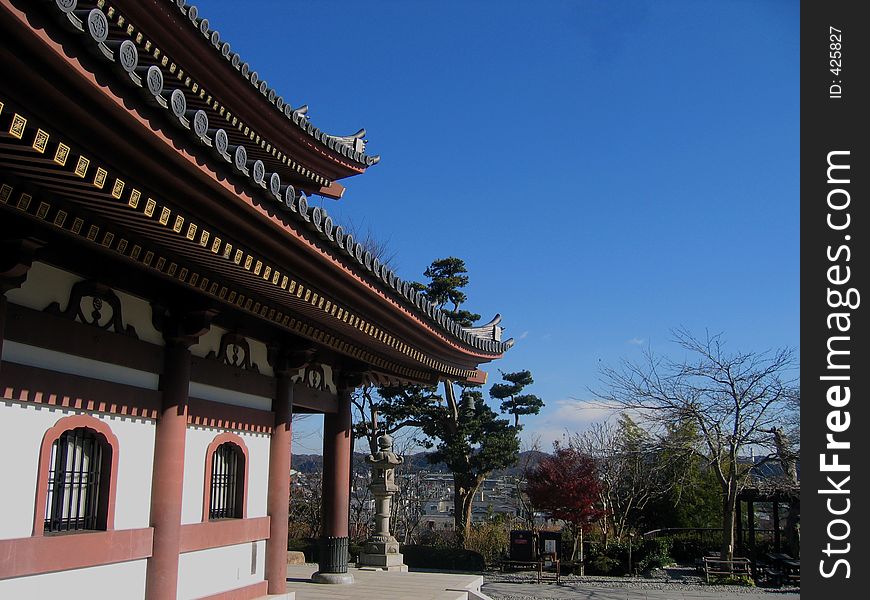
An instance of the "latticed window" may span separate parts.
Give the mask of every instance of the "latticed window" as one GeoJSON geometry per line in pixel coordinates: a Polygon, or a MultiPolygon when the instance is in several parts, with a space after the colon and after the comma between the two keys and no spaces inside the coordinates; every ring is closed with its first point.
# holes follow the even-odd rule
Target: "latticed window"
{"type": "Polygon", "coordinates": [[[231,442],[226,442],[217,447],[212,458],[211,488],[210,492],[209,519],[241,518],[244,488],[244,456],[239,446],[231,442]]]}
{"type": "Polygon", "coordinates": [[[102,437],[91,429],[81,427],[66,431],[53,443],[50,461],[44,527],[46,532],[105,529],[108,498],[105,482],[110,480],[111,448],[102,437]]]}

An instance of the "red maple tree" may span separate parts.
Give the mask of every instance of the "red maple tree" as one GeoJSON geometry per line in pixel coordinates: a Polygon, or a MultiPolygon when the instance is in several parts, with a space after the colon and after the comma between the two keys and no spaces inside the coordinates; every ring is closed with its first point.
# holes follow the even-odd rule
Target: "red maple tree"
{"type": "Polygon", "coordinates": [[[525,490],[533,506],[546,513],[551,519],[563,520],[574,541],[571,559],[576,561],[578,550],[582,553],[582,535],[606,513],[598,505],[600,490],[600,484],[593,459],[587,455],[572,447],[561,447],[557,442],[554,446],[554,453],[544,458],[533,468],[527,471],[525,490]]]}

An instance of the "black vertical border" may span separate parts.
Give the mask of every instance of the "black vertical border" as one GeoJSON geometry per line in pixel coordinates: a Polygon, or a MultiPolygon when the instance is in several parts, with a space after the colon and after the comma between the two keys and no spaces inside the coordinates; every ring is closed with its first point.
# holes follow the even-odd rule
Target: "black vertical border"
{"type": "MultiPolygon", "coordinates": [[[[807,598],[864,599],[870,586],[868,519],[868,488],[870,480],[867,465],[870,448],[869,386],[870,366],[866,358],[870,340],[865,313],[870,309],[870,290],[866,286],[870,264],[867,253],[870,224],[867,140],[870,135],[870,98],[868,94],[870,21],[866,20],[867,5],[861,2],[840,0],[813,0],[801,4],[801,332],[801,594],[807,598]],[[826,450],[829,413],[836,410],[849,412],[850,425],[846,431],[834,434],[836,440],[850,442],[849,450],[826,450]],[[852,287],[862,295],[857,308],[828,306],[829,289],[844,292],[852,287]],[[833,151],[849,151],[848,155],[837,155],[836,162],[850,164],[849,176],[842,169],[836,178],[849,178],[849,184],[828,183],[828,154],[833,151]],[[828,387],[837,383],[849,386],[851,394],[849,404],[836,409],[827,402],[828,387]],[[828,369],[828,338],[839,335],[849,339],[834,341],[836,348],[850,350],[850,355],[837,355],[837,363],[849,363],[849,369],[828,369]],[[832,73],[831,54],[831,26],[842,31],[841,73],[832,73]],[[845,189],[849,195],[849,207],[835,212],[828,207],[828,193],[835,189],[845,189]],[[821,472],[820,456],[827,453],[829,464],[835,451],[841,464],[849,464],[849,472],[821,472]],[[828,328],[828,316],[833,312],[848,313],[849,332],[828,328]],[[843,224],[847,212],[851,221],[848,228],[837,232],[826,224],[829,212],[834,223],[843,224]],[[831,275],[843,278],[849,266],[849,281],[835,286],[829,280],[829,268],[840,265],[831,275]],[[828,475],[849,494],[827,494],[820,491],[832,488],[828,475]],[[849,375],[849,381],[836,382],[821,380],[822,375],[849,375]],[[837,559],[848,560],[850,574],[841,562],[831,577],[823,577],[822,570],[831,573],[837,559]],[[834,510],[843,510],[849,501],[849,511],[839,516],[831,514],[826,502],[830,499],[834,510]],[[841,98],[831,98],[833,83],[842,86],[841,98]],[[827,543],[833,548],[849,552],[826,555],[827,543]],[[847,246],[835,261],[828,258],[842,246],[847,246]],[[830,539],[829,530],[835,537],[850,534],[841,541],[830,539]]],[[[833,202],[841,205],[847,196],[836,191],[833,202]]],[[[830,418],[845,419],[843,412],[830,418]]]]}

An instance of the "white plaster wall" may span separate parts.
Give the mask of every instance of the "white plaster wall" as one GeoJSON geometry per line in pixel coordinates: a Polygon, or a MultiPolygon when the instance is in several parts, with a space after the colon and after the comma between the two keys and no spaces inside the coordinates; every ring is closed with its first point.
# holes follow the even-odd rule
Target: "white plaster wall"
{"type": "Polygon", "coordinates": [[[190,347],[190,351],[192,355],[204,358],[209,352],[214,351],[216,354],[219,349],[221,336],[227,331],[225,329],[215,326],[211,326],[207,333],[203,335],[198,339],[197,343],[190,347]]]}
{"type": "Polygon", "coordinates": [[[73,599],[86,598],[90,600],[134,600],[144,598],[147,559],[126,562],[4,580],[0,580],[0,598],[11,600],[28,599],[40,600],[47,599],[73,599]]]}
{"type": "MultiPolygon", "coordinates": [[[[7,299],[13,303],[37,310],[43,310],[53,302],[57,302],[62,310],[66,310],[71,286],[84,278],[76,274],[39,262],[34,262],[23,285],[7,293],[7,299]]],[[[124,324],[133,326],[139,339],[159,345],[164,344],[161,334],[152,325],[150,304],[146,301],[121,291],[115,290],[121,301],[124,324]]]]}
{"type": "Polygon", "coordinates": [[[205,469],[205,459],[207,447],[211,442],[221,431],[214,429],[207,429],[195,427],[188,427],[186,432],[185,449],[184,478],[182,505],[182,524],[197,523],[202,521],[202,511],[205,469]]]}
{"type": "MultiPolygon", "coordinates": [[[[191,352],[194,356],[205,357],[211,352],[217,354],[220,348],[220,339],[228,330],[216,326],[212,326],[207,333],[199,338],[198,343],[191,347],[191,352]]],[[[252,363],[256,364],[258,369],[259,373],[270,376],[274,376],[274,372],[267,359],[267,349],[265,343],[246,336],[251,352],[250,359],[252,363]]]]}
{"type": "Polygon", "coordinates": [[[6,361],[66,373],[154,390],[158,389],[159,375],[153,373],[47,349],[7,340],[3,342],[2,359],[6,361]]]}
{"type": "Polygon", "coordinates": [[[264,567],[265,541],[257,541],[237,545],[181,554],[179,562],[178,600],[189,600],[250,585],[264,580],[264,567]],[[251,573],[253,546],[256,546],[256,557],[254,573],[251,573]]]}
{"type": "Polygon", "coordinates": [[[188,391],[190,397],[213,401],[216,402],[257,409],[267,411],[271,410],[272,401],[271,398],[230,390],[196,382],[190,382],[188,391]]]}
{"type": "Polygon", "coordinates": [[[122,305],[124,324],[134,326],[138,339],[160,346],[164,346],[165,344],[162,334],[154,327],[152,319],[152,310],[149,302],[125,292],[115,289],[116,294],[119,296],[122,305]]]}
{"type": "Polygon", "coordinates": [[[270,365],[267,358],[267,347],[264,343],[249,337],[248,340],[251,352],[252,361],[258,365],[258,369],[261,374],[270,376],[274,376],[274,371],[270,365]]]}
{"type": "Polygon", "coordinates": [[[66,308],[69,292],[72,285],[82,280],[81,276],[35,261],[28,272],[26,280],[20,287],[7,292],[7,298],[10,302],[36,310],[42,311],[53,302],[58,302],[62,310],[66,308]]]}
{"type": "Polygon", "coordinates": [[[115,530],[150,527],[150,506],[156,426],[154,421],[146,419],[137,419],[108,416],[99,416],[107,422],[118,439],[119,447],[119,457],[116,504],[115,509],[115,530]]]}
{"type": "MultiPolygon", "coordinates": [[[[182,524],[197,523],[202,522],[203,499],[207,448],[214,438],[225,431],[221,429],[194,427],[188,427],[185,446],[185,459],[182,516],[182,524]]],[[[234,432],[242,438],[248,449],[248,491],[247,514],[249,518],[267,516],[268,472],[270,441],[269,435],[234,432]]]]}
{"type": "Polygon", "coordinates": [[[248,448],[250,461],[249,470],[247,515],[249,518],[266,516],[267,512],[268,479],[270,448],[270,436],[263,434],[239,433],[248,448]]]}
{"type": "MultiPolygon", "coordinates": [[[[3,424],[3,434],[0,438],[0,456],[13,458],[4,462],[4,476],[6,480],[3,493],[3,509],[0,513],[0,539],[10,539],[28,537],[32,534],[39,451],[45,431],[54,425],[58,419],[71,413],[41,406],[26,406],[5,400],[0,407],[0,420],[3,424]]],[[[0,597],[17,597],[4,595],[0,586],[0,597]]]]}
{"type": "MultiPolygon", "coordinates": [[[[15,457],[4,464],[3,509],[0,513],[0,539],[28,537],[32,534],[39,451],[45,432],[62,418],[82,412],[41,405],[4,401],[0,406],[0,420],[3,424],[4,435],[0,436],[0,456],[15,457]]],[[[151,481],[154,443],[154,421],[102,414],[94,416],[106,422],[118,439],[119,456],[115,518],[115,529],[143,528],[149,526],[151,481]]]]}

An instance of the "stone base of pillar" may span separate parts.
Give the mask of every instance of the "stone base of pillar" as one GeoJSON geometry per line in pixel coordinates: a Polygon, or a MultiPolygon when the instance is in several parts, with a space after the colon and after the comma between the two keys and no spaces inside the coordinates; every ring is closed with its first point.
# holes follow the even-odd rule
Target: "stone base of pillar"
{"type": "Polygon", "coordinates": [[[314,583],[334,584],[350,584],[354,582],[353,576],[348,573],[348,537],[326,537],[320,539],[319,548],[319,570],[311,576],[314,583]]]}
{"type": "Polygon", "coordinates": [[[393,571],[407,571],[407,566],[403,564],[403,555],[399,553],[389,554],[379,554],[360,553],[357,565],[359,568],[371,567],[393,571]]]}
{"type": "Polygon", "coordinates": [[[357,565],[359,567],[375,567],[388,570],[408,570],[403,563],[403,556],[399,551],[400,548],[399,543],[393,536],[383,537],[375,536],[364,544],[364,551],[360,553],[357,565]]]}
{"type": "Polygon", "coordinates": [[[328,584],[353,584],[354,580],[353,575],[349,573],[330,573],[318,571],[319,572],[314,573],[311,578],[313,583],[328,584]]]}

